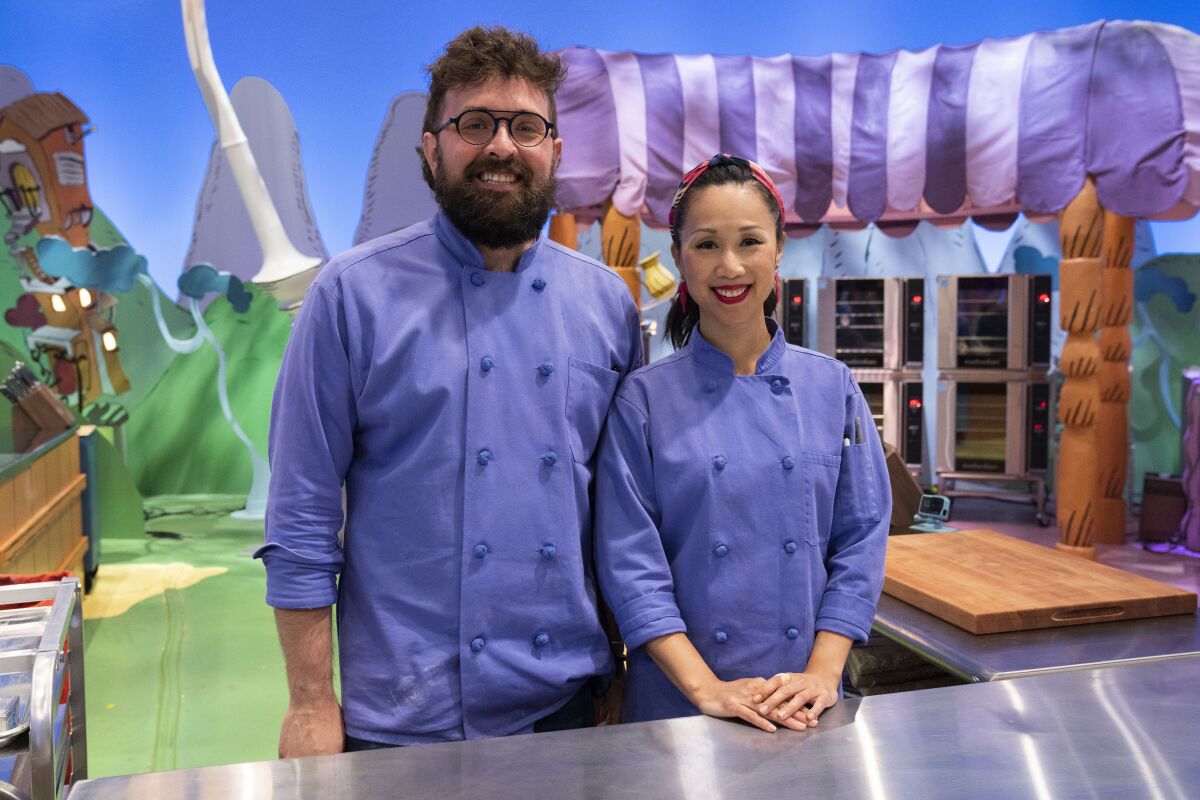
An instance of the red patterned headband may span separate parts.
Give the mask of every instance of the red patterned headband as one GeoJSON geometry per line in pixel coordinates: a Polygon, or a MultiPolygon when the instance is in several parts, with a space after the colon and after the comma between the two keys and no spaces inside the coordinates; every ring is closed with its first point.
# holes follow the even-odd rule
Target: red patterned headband
{"type": "Polygon", "coordinates": [[[711,167],[735,164],[747,168],[755,179],[769,190],[777,204],[782,219],[785,209],[780,195],[776,186],[768,174],[756,163],[747,159],[727,154],[719,154],[706,161],[701,163],[688,172],[681,181],[673,199],[668,219],[670,229],[675,233],[675,224],[676,210],[684,195],[701,175],[711,167]]]}

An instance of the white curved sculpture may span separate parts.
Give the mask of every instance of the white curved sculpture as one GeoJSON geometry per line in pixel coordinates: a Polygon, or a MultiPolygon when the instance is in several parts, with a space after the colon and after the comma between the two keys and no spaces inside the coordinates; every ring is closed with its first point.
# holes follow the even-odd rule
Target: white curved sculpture
{"type": "Polygon", "coordinates": [[[263,265],[252,280],[275,298],[280,307],[287,309],[299,305],[308,286],[316,276],[322,260],[299,252],[288,237],[256,163],[252,151],[215,66],[208,35],[204,2],[200,0],[181,0],[186,43],[193,72],[217,132],[219,143],[229,163],[263,253],[263,265]]]}

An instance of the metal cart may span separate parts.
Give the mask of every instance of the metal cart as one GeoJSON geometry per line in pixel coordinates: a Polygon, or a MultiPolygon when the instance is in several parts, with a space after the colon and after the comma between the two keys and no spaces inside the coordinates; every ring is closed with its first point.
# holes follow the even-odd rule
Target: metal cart
{"type": "Polygon", "coordinates": [[[24,800],[59,800],[66,797],[73,782],[86,778],[87,770],[83,649],[82,596],[78,579],[68,577],[59,582],[22,584],[0,587],[0,696],[17,698],[17,724],[0,732],[0,799],[17,798],[24,800]],[[50,601],[51,605],[25,605],[50,601]]]}

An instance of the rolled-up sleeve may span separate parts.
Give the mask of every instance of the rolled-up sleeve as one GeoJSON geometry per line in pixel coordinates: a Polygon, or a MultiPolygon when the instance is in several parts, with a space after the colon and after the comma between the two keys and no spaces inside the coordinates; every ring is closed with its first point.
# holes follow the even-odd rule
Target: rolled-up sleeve
{"type": "Polygon", "coordinates": [[[844,433],[852,443],[844,448],[834,504],[834,514],[826,561],[828,578],[818,609],[816,629],[838,633],[856,641],[865,641],[869,634],[882,588],[888,531],[891,514],[891,493],[886,464],[878,434],[869,408],[859,388],[847,372],[844,433]],[[859,430],[864,441],[856,444],[859,430]]]}
{"type": "Polygon", "coordinates": [[[285,352],[273,398],[269,437],[270,485],[266,516],[265,543],[253,555],[263,560],[267,575],[266,603],[277,608],[316,608],[332,605],[337,599],[337,577],[345,560],[337,537],[343,523],[342,487],[352,455],[355,424],[355,395],[352,385],[346,321],[339,296],[316,283],[308,291],[285,352]]]}
{"type": "Polygon", "coordinates": [[[673,581],[658,529],[660,514],[655,494],[648,426],[644,413],[624,395],[618,394],[609,416],[599,455],[596,484],[596,546],[597,572],[601,590],[614,615],[627,647],[633,650],[658,637],[686,630],[675,597],[673,581]]]}

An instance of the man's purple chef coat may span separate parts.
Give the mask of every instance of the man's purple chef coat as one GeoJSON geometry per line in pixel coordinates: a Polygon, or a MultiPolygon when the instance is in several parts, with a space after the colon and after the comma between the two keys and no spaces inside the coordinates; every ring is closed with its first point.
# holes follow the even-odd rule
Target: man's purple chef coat
{"type": "Polygon", "coordinates": [[[612,670],[610,650],[598,620],[592,565],[590,490],[595,447],[620,376],[642,362],[638,315],[624,281],[603,266],[544,239],[524,253],[513,273],[486,271],[478,251],[443,215],[361,245],[331,260],[310,287],[286,351],[274,397],[270,437],[271,485],[264,546],[256,553],[267,565],[267,603],[278,608],[337,607],[343,709],[348,735],[398,745],[475,738],[521,732],[565,703],[589,677],[612,670]],[[344,481],[347,515],[344,544],[339,543],[344,481]]]}
{"type": "Polygon", "coordinates": [[[722,681],[804,670],[817,631],[828,630],[862,642],[868,637],[881,588],[891,500],[887,469],[871,413],[848,368],[838,360],[787,344],[774,322],[767,320],[773,337],[751,376],[735,376],[732,360],[694,331],[685,348],[632,374],[618,392],[601,445],[596,488],[597,574],[630,651],[630,675],[624,719],[631,722],[699,713],[653,662],[642,645],[657,637],[683,631],[722,681]]]}

